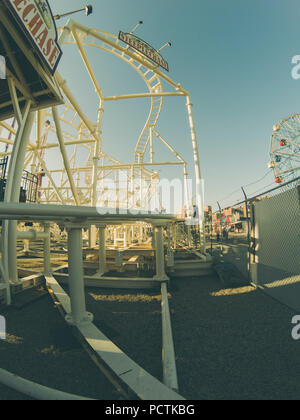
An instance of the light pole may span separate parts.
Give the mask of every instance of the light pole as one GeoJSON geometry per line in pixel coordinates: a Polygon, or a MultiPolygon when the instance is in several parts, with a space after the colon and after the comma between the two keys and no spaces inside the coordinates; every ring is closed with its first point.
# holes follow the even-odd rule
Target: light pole
{"type": "Polygon", "coordinates": [[[60,18],[64,17],[80,12],[85,11],[86,16],[88,16],[93,13],[93,7],[92,5],[88,5],[83,8],[69,12],[65,13],[61,15],[55,15],[54,18],[55,20],[59,20],[60,18]]]}

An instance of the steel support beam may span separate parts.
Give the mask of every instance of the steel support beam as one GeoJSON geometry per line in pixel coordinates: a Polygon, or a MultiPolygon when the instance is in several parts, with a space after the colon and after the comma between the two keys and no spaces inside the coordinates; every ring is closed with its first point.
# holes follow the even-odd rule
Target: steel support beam
{"type": "MultiPolygon", "coordinates": [[[[34,120],[34,113],[30,113],[31,102],[28,101],[22,115],[22,119],[17,132],[10,163],[4,201],[6,203],[19,203],[21,182],[24,162],[29,138],[34,120]]],[[[7,281],[18,285],[17,257],[17,221],[8,221],[3,223],[3,232],[5,245],[3,252],[4,263],[8,277],[7,281]]]]}
{"type": "Polygon", "coordinates": [[[201,251],[203,255],[206,255],[206,241],[204,227],[204,200],[203,181],[201,175],[199,154],[197,140],[194,118],[193,111],[193,105],[191,99],[189,95],[187,95],[187,102],[186,104],[188,112],[189,121],[191,132],[192,143],[194,156],[195,173],[196,181],[196,196],[198,212],[198,220],[200,232],[200,241],[201,251]]]}
{"type": "Polygon", "coordinates": [[[107,272],[106,259],[106,225],[99,225],[99,271],[97,272],[97,276],[102,276],[107,272]]]}
{"type": "Polygon", "coordinates": [[[154,225],[155,239],[155,246],[156,250],[155,254],[156,266],[156,274],[153,279],[163,282],[164,281],[169,281],[169,277],[166,275],[165,268],[165,263],[164,242],[163,233],[164,225],[154,225]]]}
{"type": "Polygon", "coordinates": [[[92,314],[88,313],[86,310],[86,305],[84,283],[83,257],[82,246],[82,226],[70,226],[68,229],[68,245],[69,267],[69,282],[71,306],[71,313],[66,316],[67,322],[72,325],[78,326],[87,322],[92,322],[93,318],[92,314]]]}

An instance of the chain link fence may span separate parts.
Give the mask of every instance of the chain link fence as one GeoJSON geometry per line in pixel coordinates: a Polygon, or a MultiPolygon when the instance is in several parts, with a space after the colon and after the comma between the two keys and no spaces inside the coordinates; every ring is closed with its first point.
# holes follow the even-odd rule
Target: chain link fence
{"type": "Polygon", "coordinates": [[[235,265],[247,283],[251,283],[263,288],[269,294],[292,307],[300,310],[300,177],[290,182],[284,184],[253,197],[249,198],[245,195],[245,200],[237,204],[215,212],[206,211],[206,234],[208,250],[214,256],[216,263],[235,265]]]}

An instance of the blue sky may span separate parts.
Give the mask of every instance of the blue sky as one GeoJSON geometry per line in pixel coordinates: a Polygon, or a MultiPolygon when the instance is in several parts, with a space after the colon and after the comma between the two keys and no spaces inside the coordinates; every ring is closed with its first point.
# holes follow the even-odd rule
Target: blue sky
{"type": "MultiPolygon", "coordinates": [[[[240,188],[261,179],[268,171],[270,140],[273,125],[288,115],[299,112],[300,81],[295,81],[291,76],[293,56],[300,55],[300,3],[296,0],[151,0],[89,0],[94,7],[94,14],[87,19],[83,13],[73,18],[85,25],[116,34],[121,30],[130,31],[140,19],[145,22],[136,34],[158,49],[167,41],[172,41],[172,47],[164,49],[163,54],[169,64],[171,78],[190,91],[193,103],[201,163],[202,175],[205,180],[205,202],[215,207],[218,200],[223,207],[243,198],[240,188]]],[[[124,162],[132,162],[134,146],[148,114],[148,101],[133,101],[120,104],[108,104],[104,119],[104,150],[124,162]]],[[[117,94],[144,92],[145,88],[141,80],[123,64],[105,54],[92,51],[90,57],[95,67],[96,74],[106,96],[117,94]]],[[[166,101],[166,109],[159,130],[176,149],[189,162],[189,173],[194,176],[192,149],[185,110],[185,100],[172,98],[166,101]]],[[[69,80],[75,94],[92,120],[95,108],[88,91],[84,71],[79,66],[73,52],[66,51],[59,71],[69,80]]],[[[84,6],[85,2],[81,0],[50,0],[53,12],[59,13],[84,6]]],[[[273,183],[274,178],[271,173],[258,183],[245,188],[251,194],[273,183]]],[[[174,170],[167,173],[162,171],[160,176],[176,176],[174,170]]],[[[62,19],[59,24],[64,24],[67,19],[62,19]]]]}

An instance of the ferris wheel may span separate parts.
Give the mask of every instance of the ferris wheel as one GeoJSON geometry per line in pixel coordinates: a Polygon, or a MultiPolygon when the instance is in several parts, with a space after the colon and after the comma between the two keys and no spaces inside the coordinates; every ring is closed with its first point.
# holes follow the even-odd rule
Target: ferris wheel
{"type": "Polygon", "coordinates": [[[274,170],[275,182],[279,184],[283,182],[287,182],[297,178],[300,174],[300,114],[295,114],[284,119],[273,127],[273,132],[271,140],[271,148],[270,152],[271,160],[268,166],[274,170]]]}

